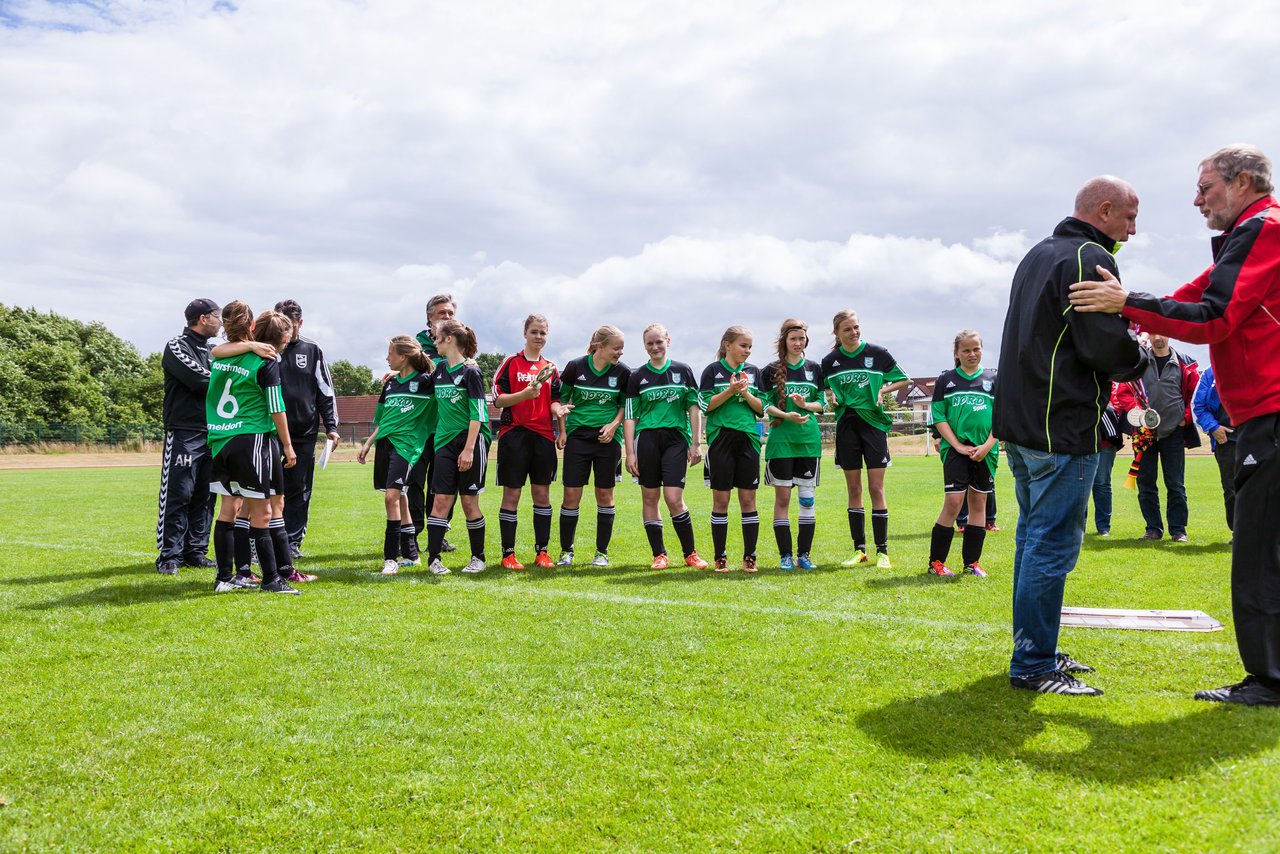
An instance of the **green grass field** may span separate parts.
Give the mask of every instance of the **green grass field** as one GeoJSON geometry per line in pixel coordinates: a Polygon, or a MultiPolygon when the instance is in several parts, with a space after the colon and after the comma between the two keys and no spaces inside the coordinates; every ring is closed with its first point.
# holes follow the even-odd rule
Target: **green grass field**
{"type": "MultiPolygon", "coordinates": [[[[1108,691],[1102,699],[1035,696],[1007,688],[1014,509],[1008,472],[1001,470],[1002,531],[987,537],[988,579],[940,583],[924,575],[929,530],[941,501],[938,460],[908,457],[889,470],[894,570],[838,568],[849,551],[842,484],[829,466],[819,495],[818,572],[778,572],[770,528],[762,525],[760,575],[649,570],[636,486],[620,486],[612,567],[432,578],[422,570],[381,577],[382,508],[364,467],[343,463],[319,473],[305,568],[322,576],[299,597],[211,593],[211,572],[186,570],[175,580],[153,572],[157,469],[0,471],[0,850],[183,849],[1073,850],[1275,850],[1280,842],[1280,712],[1222,707],[1191,701],[1191,691],[1240,678],[1230,619],[1228,538],[1212,459],[1188,460],[1192,544],[1135,542],[1143,530],[1134,495],[1118,488],[1112,539],[1089,538],[1067,589],[1069,604],[1101,607],[1200,608],[1228,625],[1213,635],[1064,629],[1062,647],[1100,670],[1088,680],[1108,691]]],[[[709,496],[700,483],[689,492],[703,555],[710,553],[709,496]]],[[[496,488],[485,495],[491,563],[499,558],[496,488]]],[[[587,501],[578,534],[579,563],[589,557],[595,522],[587,501]]],[[[521,555],[528,557],[531,529],[528,503],[522,508],[521,555]]]]}

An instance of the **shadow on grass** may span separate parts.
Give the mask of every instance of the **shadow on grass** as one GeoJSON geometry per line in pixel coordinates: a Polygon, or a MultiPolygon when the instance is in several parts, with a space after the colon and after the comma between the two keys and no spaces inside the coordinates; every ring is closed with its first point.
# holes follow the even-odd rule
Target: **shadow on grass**
{"type": "Polygon", "coordinates": [[[1154,555],[1165,557],[1172,557],[1176,555],[1190,555],[1219,554],[1229,563],[1231,555],[1231,547],[1227,542],[1185,543],[1174,543],[1166,538],[1160,541],[1142,541],[1135,537],[1127,538],[1123,537],[1117,538],[1114,534],[1110,537],[1104,538],[1087,536],[1084,543],[1084,550],[1107,551],[1117,549],[1131,550],[1136,549],[1147,549],[1154,555]]]}
{"type": "MultiPolygon", "coordinates": [[[[1041,770],[1102,783],[1132,785],[1194,774],[1230,760],[1245,757],[1275,748],[1280,739],[1277,718],[1266,710],[1228,709],[1205,704],[1204,710],[1166,720],[1126,724],[1068,709],[1035,709],[1038,694],[1010,689],[1006,675],[986,677],[962,688],[928,696],[902,699],[859,715],[859,727],[889,749],[930,761],[962,756],[1016,762],[1041,770]],[[1052,728],[1065,726],[1084,734],[1088,743],[1074,750],[1041,750],[1031,741],[1052,728]]],[[[1049,702],[1084,706],[1106,701],[1102,698],[1050,698],[1049,702]]]]}
{"type": "Polygon", "coordinates": [[[869,589],[876,590],[892,589],[906,587],[925,587],[943,585],[960,582],[964,579],[958,575],[954,580],[940,579],[923,571],[918,573],[904,576],[873,576],[863,579],[863,585],[869,589]]]}
{"type": "MultiPolygon", "coordinates": [[[[204,595],[248,595],[244,594],[216,594],[212,593],[213,579],[212,570],[193,570],[190,575],[173,578],[156,576],[154,580],[143,584],[105,585],[48,600],[21,606],[18,610],[33,611],[45,611],[69,608],[108,606],[128,606],[182,600],[204,595]],[[194,573],[207,573],[198,578],[194,573]]],[[[149,565],[153,574],[155,565],[149,565]]]]}
{"type": "MultiPolygon", "coordinates": [[[[0,578],[0,584],[11,585],[31,585],[57,583],[82,580],[102,579],[138,575],[158,575],[154,561],[63,573],[53,572],[22,577],[0,578]]],[[[211,570],[184,568],[180,572],[187,573],[196,573],[211,572],[211,570]]]]}

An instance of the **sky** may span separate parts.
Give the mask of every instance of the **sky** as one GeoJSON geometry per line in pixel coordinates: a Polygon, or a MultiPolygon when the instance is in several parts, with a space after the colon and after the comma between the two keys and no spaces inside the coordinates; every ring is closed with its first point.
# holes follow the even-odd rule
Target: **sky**
{"type": "Polygon", "coordinates": [[[305,332],[327,352],[382,371],[387,338],[421,330],[428,297],[450,291],[486,353],[518,350],[523,317],[537,310],[550,318],[548,356],[561,363],[582,353],[595,327],[612,322],[627,333],[626,363],[645,360],[639,333],[651,321],[669,327],[672,357],[698,367],[710,362],[724,328],[741,323],[754,331],[756,364],[769,362],[781,321],[795,316],[810,323],[812,359],[829,349],[832,314],[845,307],[858,311],[865,339],[887,347],[911,376],[934,376],[951,365],[952,339],[961,327],[980,330],[994,366],[1012,274],[1021,256],[1069,212],[1078,187],[1095,174],[1116,173],[1141,194],[1138,233],[1117,257],[1128,288],[1165,294],[1208,265],[1210,233],[1192,202],[1199,161],[1225,143],[1251,141],[1276,156],[1280,114],[1272,105],[1280,57],[1264,37],[1278,16],[1269,3],[1040,3],[665,2],[350,0],[0,0],[0,301],[103,322],[147,354],[182,329],[182,308],[195,296],[245,300],[258,311],[290,297],[304,306],[305,332]]]}

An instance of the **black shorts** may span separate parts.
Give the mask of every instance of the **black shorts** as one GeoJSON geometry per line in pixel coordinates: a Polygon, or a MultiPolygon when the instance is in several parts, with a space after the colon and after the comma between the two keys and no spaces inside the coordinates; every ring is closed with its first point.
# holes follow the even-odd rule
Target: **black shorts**
{"type": "Polygon", "coordinates": [[[538,485],[547,485],[555,481],[558,462],[557,452],[554,441],[526,428],[517,426],[512,428],[499,437],[497,452],[497,482],[501,487],[520,488],[527,482],[538,485]]]}
{"type": "Polygon", "coordinates": [[[709,446],[704,465],[704,479],[713,491],[727,491],[735,488],[741,490],[755,490],[759,488],[760,468],[760,452],[754,445],[749,434],[735,429],[722,429],[709,446]]]}
{"type": "Polygon", "coordinates": [[[820,479],[820,458],[778,458],[765,461],[765,482],[767,486],[782,487],[818,487],[820,479]]]}
{"type": "Polygon", "coordinates": [[[640,486],[644,488],[657,488],[663,486],[684,488],[686,480],[689,444],[682,432],[673,428],[651,428],[640,431],[636,439],[636,452],[640,486]]]}
{"type": "Polygon", "coordinates": [[[872,469],[886,468],[890,463],[887,432],[871,425],[854,413],[849,413],[838,422],[836,432],[835,464],[839,469],[854,470],[863,468],[872,469]]]}
{"type": "Polygon", "coordinates": [[[584,487],[590,482],[593,472],[595,487],[599,489],[612,489],[617,482],[621,450],[620,442],[614,441],[603,443],[598,440],[599,427],[579,427],[567,436],[562,469],[564,487],[584,487]]]}
{"type": "Polygon", "coordinates": [[[474,444],[472,465],[465,471],[458,471],[458,457],[465,447],[467,433],[460,433],[445,445],[439,448],[435,454],[430,492],[436,495],[478,495],[484,492],[487,463],[488,443],[483,435],[478,435],[474,444]]]}
{"type": "Polygon", "coordinates": [[[374,468],[373,473],[374,489],[381,492],[390,489],[405,491],[412,481],[418,466],[411,467],[408,461],[397,451],[389,440],[379,439],[375,444],[374,468]]]}
{"type": "Polygon", "coordinates": [[[987,459],[977,462],[949,448],[943,451],[944,492],[948,494],[963,493],[970,489],[980,493],[992,493],[994,484],[987,459]]]}
{"type": "Polygon", "coordinates": [[[213,458],[210,491],[224,495],[263,499],[284,494],[282,446],[278,438],[272,434],[243,434],[232,437],[213,458]]]}

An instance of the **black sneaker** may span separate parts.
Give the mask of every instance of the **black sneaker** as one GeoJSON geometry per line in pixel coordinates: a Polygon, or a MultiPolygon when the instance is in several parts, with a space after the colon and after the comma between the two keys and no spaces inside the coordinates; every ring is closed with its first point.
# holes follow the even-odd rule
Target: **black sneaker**
{"type": "Polygon", "coordinates": [[[166,575],[175,576],[179,574],[179,562],[175,560],[166,560],[157,564],[157,572],[162,575],[166,575]]]}
{"type": "Polygon", "coordinates": [[[215,568],[217,563],[203,554],[195,554],[185,557],[182,565],[192,568],[215,568]]]}
{"type": "Polygon", "coordinates": [[[290,543],[290,553],[291,559],[297,559],[303,556],[300,543],[290,543]]]}
{"type": "Polygon", "coordinates": [[[1241,682],[1220,688],[1196,691],[1193,698],[1200,700],[1254,706],[1280,706],[1280,692],[1262,683],[1256,677],[1249,675],[1241,682]]]}
{"type": "Polygon", "coordinates": [[[1056,670],[1034,677],[1010,677],[1010,686],[1017,689],[1035,691],[1041,693],[1050,693],[1077,696],[1102,696],[1104,691],[1089,686],[1062,670],[1056,670]]]}
{"type": "Polygon", "coordinates": [[[258,588],[258,581],[251,577],[237,575],[232,578],[230,583],[238,589],[246,590],[258,588]]]}
{"type": "Polygon", "coordinates": [[[1077,661],[1070,657],[1067,653],[1059,651],[1055,656],[1056,665],[1058,670],[1068,673],[1077,673],[1096,672],[1096,668],[1077,661]]]}
{"type": "Polygon", "coordinates": [[[271,582],[263,582],[260,587],[261,592],[299,595],[300,592],[283,579],[278,578],[271,582]]]}
{"type": "Polygon", "coordinates": [[[457,550],[457,546],[453,545],[447,539],[443,539],[441,547],[441,552],[446,553],[453,552],[457,550]]]}

